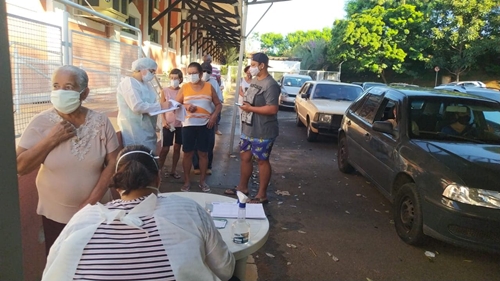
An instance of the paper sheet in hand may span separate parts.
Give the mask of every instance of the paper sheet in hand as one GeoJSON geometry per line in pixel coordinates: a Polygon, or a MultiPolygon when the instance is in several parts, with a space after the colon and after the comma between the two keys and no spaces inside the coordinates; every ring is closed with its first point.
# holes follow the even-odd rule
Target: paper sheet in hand
{"type": "Polygon", "coordinates": [[[176,110],[177,109],[179,108],[177,107],[171,107],[167,109],[164,109],[148,113],[151,116],[153,116],[164,113],[176,110]]]}
{"type": "MultiPolygon", "coordinates": [[[[233,218],[237,218],[238,214],[238,204],[234,203],[213,202],[213,209],[211,213],[212,217],[233,218]]],[[[262,204],[246,204],[246,219],[265,219],[266,217],[262,204]]]]}

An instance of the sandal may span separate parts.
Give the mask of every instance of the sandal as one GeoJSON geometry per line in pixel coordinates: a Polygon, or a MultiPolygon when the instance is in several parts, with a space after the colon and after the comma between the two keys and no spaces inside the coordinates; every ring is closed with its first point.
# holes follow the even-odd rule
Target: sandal
{"type": "Polygon", "coordinates": [[[190,190],[190,185],[184,185],[181,187],[181,191],[185,192],[189,192],[190,190]]]}
{"type": "Polygon", "coordinates": [[[254,204],[258,204],[259,203],[264,204],[268,204],[269,202],[267,198],[251,198],[253,199],[249,199],[251,200],[246,203],[254,204]]]}
{"type": "Polygon", "coordinates": [[[168,173],[168,177],[169,176],[175,179],[180,179],[181,177],[180,175],[175,172],[173,173],[168,173]]]}
{"type": "MultiPolygon", "coordinates": [[[[226,195],[236,196],[237,194],[237,187],[230,189],[226,189],[224,192],[225,196],[226,195]]],[[[249,196],[249,192],[242,192],[247,196],[249,196]]]]}
{"type": "Polygon", "coordinates": [[[203,184],[199,184],[199,188],[204,192],[210,192],[211,190],[209,186],[207,186],[209,185],[205,183],[203,184]]]}

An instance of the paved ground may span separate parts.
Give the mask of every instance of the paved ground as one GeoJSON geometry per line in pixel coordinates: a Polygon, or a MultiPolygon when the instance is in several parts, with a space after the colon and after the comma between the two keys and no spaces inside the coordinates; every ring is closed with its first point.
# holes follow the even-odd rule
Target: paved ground
{"type": "MultiPolygon", "coordinates": [[[[335,161],[337,148],[335,139],[321,137],[318,142],[312,143],[305,141],[305,129],[294,126],[294,111],[280,111],[280,135],[272,152],[273,178],[267,195],[271,202],[265,207],[271,225],[269,239],[264,247],[253,255],[258,270],[249,271],[258,274],[258,280],[500,280],[500,255],[477,252],[433,240],[427,245],[420,248],[407,245],[397,237],[392,222],[391,204],[364,178],[358,174],[346,175],[339,172],[335,161]],[[426,250],[438,254],[432,262],[423,254],[426,250]],[[277,195],[281,191],[286,191],[291,195],[277,195]]],[[[222,194],[224,190],[237,184],[239,177],[239,161],[237,154],[229,156],[229,136],[231,124],[231,106],[225,106],[221,126],[222,136],[217,136],[213,174],[207,181],[215,194],[222,194]]],[[[170,179],[163,181],[162,192],[179,191],[183,181],[170,179]]],[[[252,178],[252,195],[256,194],[257,180],[252,178]]],[[[234,138],[235,152],[238,141],[234,138]]],[[[167,158],[167,168],[170,162],[167,158]]]]}

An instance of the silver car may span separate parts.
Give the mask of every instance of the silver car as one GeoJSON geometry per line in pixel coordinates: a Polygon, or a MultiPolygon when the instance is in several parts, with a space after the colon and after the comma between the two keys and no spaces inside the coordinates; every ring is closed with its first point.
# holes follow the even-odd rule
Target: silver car
{"type": "Polygon", "coordinates": [[[295,104],[295,99],[298,92],[304,83],[313,79],[309,75],[288,74],[284,74],[282,78],[281,78],[279,82],[281,89],[279,100],[279,106],[281,107],[294,108],[295,104]]]}

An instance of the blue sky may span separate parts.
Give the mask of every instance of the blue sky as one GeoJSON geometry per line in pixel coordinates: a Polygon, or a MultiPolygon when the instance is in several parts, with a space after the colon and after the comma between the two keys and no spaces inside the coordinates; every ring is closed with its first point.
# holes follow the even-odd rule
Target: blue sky
{"type": "MultiPolygon", "coordinates": [[[[271,32],[286,34],[300,30],[304,31],[317,29],[321,30],[325,27],[331,27],[335,19],[339,19],[345,17],[344,6],[344,0],[290,0],[292,1],[278,2],[274,3],[268,12],[255,28],[252,32],[258,32],[261,34],[271,32]]],[[[269,6],[270,4],[263,4],[249,5],[247,24],[247,34],[269,6]]]]}

